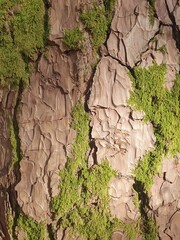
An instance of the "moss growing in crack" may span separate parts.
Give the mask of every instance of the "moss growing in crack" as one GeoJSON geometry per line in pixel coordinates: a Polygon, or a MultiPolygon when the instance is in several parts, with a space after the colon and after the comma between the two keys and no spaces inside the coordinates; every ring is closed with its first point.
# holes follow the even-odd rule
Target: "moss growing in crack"
{"type": "Polygon", "coordinates": [[[163,55],[168,54],[167,49],[165,45],[163,45],[156,50],[159,51],[160,51],[163,55]]]}
{"type": "Polygon", "coordinates": [[[86,239],[110,239],[113,230],[119,222],[111,217],[108,205],[109,198],[108,193],[108,185],[110,180],[116,173],[111,168],[108,162],[104,161],[101,165],[96,165],[90,168],[88,168],[86,153],[89,146],[88,138],[89,140],[89,115],[84,110],[82,104],[78,103],[73,110],[73,116],[72,126],[75,131],[76,129],[76,137],[72,149],[73,158],[68,160],[65,169],[60,172],[61,181],[60,182],[60,191],[59,195],[55,196],[52,201],[52,210],[54,213],[56,218],[60,224],[60,228],[69,228],[72,234],[82,236],[86,239]]]}
{"type": "Polygon", "coordinates": [[[156,138],[155,149],[153,152],[149,152],[145,155],[144,160],[140,160],[136,169],[135,170],[135,177],[138,182],[142,184],[144,190],[147,192],[149,191],[152,185],[153,181],[153,176],[159,172],[162,159],[163,156],[173,156],[180,151],[180,127],[179,123],[180,115],[180,75],[177,75],[172,92],[163,87],[165,77],[166,69],[166,65],[159,65],[155,64],[148,69],[136,68],[134,70],[134,74],[131,78],[133,83],[134,92],[131,95],[129,102],[131,106],[138,110],[143,110],[146,114],[144,121],[150,120],[153,125],[156,138]]]}
{"type": "Polygon", "coordinates": [[[19,161],[17,153],[17,141],[15,131],[14,126],[12,121],[10,121],[10,141],[12,149],[12,162],[10,168],[11,170],[19,161]]]}
{"type": "Polygon", "coordinates": [[[144,222],[143,231],[144,238],[145,240],[149,240],[158,239],[158,227],[156,222],[153,218],[149,217],[149,218],[143,221],[144,222]]]}
{"type": "Polygon", "coordinates": [[[11,208],[7,208],[6,214],[6,218],[8,230],[8,232],[11,240],[12,239],[14,238],[11,236],[13,236],[13,232],[14,218],[12,213],[10,209],[11,208]]]}
{"type": "Polygon", "coordinates": [[[115,5],[117,1],[118,0],[103,0],[104,5],[105,9],[105,15],[108,22],[108,24],[109,26],[112,20],[113,15],[115,10],[115,5]]]}
{"type": "Polygon", "coordinates": [[[106,16],[105,8],[100,6],[96,4],[94,4],[92,8],[85,12],[81,14],[80,18],[86,28],[90,33],[92,37],[92,44],[95,49],[98,49],[105,40],[108,28],[108,22],[106,16]]]}
{"type": "Polygon", "coordinates": [[[19,230],[24,232],[25,234],[25,239],[28,240],[47,240],[49,239],[46,228],[45,227],[42,223],[39,223],[32,219],[32,218],[24,216],[25,215],[19,215],[17,222],[17,226],[19,230]]]}
{"type": "Polygon", "coordinates": [[[136,240],[139,235],[140,237],[141,233],[140,227],[141,223],[141,219],[139,219],[136,221],[131,223],[127,223],[119,222],[119,229],[121,229],[125,234],[128,240],[136,240]]]}
{"type": "Polygon", "coordinates": [[[74,50],[78,50],[82,48],[83,44],[84,37],[83,36],[83,32],[79,29],[81,28],[77,27],[73,29],[66,29],[65,32],[64,38],[64,42],[68,48],[74,50]]]}
{"type": "Polygon", "coordinates": [[[136,67],[133,72],[131,78],[133,85],[133,91],[129,100],[130,105],[135,109],[139,110],[143,110],[146,114],[144,121],[150,120],[153,123],[154,131],[156,137],[155,150],[151,152],[147,152],[143,159],[139,160],[137,167],[134,171],[137,191],[139,195],[139,199],[140,203],[139,208],[142,215],[141,222],[144,239],[157,239],[157,235],[158,227],[154,219],[148,216],[145,209],[147,204],[147,197],[153,183],[153,176],[160,171],[162,157],[173,156],[180,151],[180,138],[179,140],[180,130],[179,122],[180,116],[180,75],[177,73],[173,89],[170,91],[163,86],[164,84],[166,70],[166,66],[155,64],[147,69],[144,69],[136,67]]]}
{"type": "Polygon", "coordinates": [[[148,8],[148,12],[149,22],[152,27],[154,26],[155,18],[156,11],[155,6],[155,0],[148,0],[149,5],[148,8]]]}
{"type": "Polygon", "coordinates": [[[26,84],[29,74],[28,63],[28,59],[35,60],[37,50],[43,48],[45,39],[44,36],[46,33],[44,26],[45,9],[43,0],[29,0],[25,1],[21,0],[15,1],[5,0],[0,1],[0,60],[1,64],[0,69],[0,85],[4,87],[15,87],[19,85],[19,81],[21,80],[26,84]]]}

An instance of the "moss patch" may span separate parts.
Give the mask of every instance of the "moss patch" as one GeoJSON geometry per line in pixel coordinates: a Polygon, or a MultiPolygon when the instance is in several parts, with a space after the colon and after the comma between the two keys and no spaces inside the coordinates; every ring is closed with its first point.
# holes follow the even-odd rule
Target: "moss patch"
{"type": "Polygon", "coordinates": [[[144,121],[150,121],[153,125],[156,138],[155,149],[154,151],[146,153],[143,159],[140,159],[136,168],[134,171],[136,185],[140,203],[140,211],[142,215],[142,228],[145,239],[157,239],[157,232],[158,228],[154,220],[148,216],[145,209],[148,204],[146,199],[153,183],[153,178],[160,170],[161,164],[163,157],[175,156],[176,153],[180,151],[180,127],[179,123],[180,117],[180,75],[177,73],[173,89],[170,91],[163,86],[164,84],[166,70],[166,66],[154,64],[154,65],[148,68],[149,69],[135,67],[132,75],[130,76],[133,84],[133,91],[130,96],[129,103],[135,110],[143,110],[146,114],[144,121]]]}
{"type": "Polygon", "coordinates": [[[14,122],[10,121],[10,141],[12,149],[12,162],[10,168],[14,168],[12,167],[17,164],[19,161],[17,154],[17,142],[14,128],[13,123],[14,122]]]}
{"type": "Polygon", "coordinates": [[[29,217],[23,216],[25,215],[20,215],[18,218],[17,223],[18,229],[23,231],[24,232],[26,237],[25,239],[28,240],[42,240],[49,239],[45,226],[41,223],[36,222],[36,221],[29,217]]]}
{"type": "Polygon", "coordinates": [[[73,50],[80,50],[83,46],[83,39],[84,41],[83,32],[79,29],[81,28],[77,27],[73,29],[66,29],[65,32],[64,38],[64,42],[68,48],[72,49],[73,50]]]}
{"type": "Polygon", "coordinates": [[[14,218],[10,208],[7,208],[6,215],[7,226],[9,235],[10,235],[10,239],[14,239],[11,237],[13,236],[13,232],[14,218]]]}
{"type": "MultiPolygon", "coordinates": [[[[102,5],[98,5],[97,3],[94,3],[92,7],[89,9],[85,11],[80,15],[80,19],[85,27],[86,30],[90,33],[91,37],[92,46],[97,50],[103,43],[105,41],[106,37],[114,12],[116,0],[104,0],[102,5]]],[[[65,32],[64,38],[64,42],[66,46],[73,50],[80,50],[83,46],[83,39],[84,41],[83,32],[79,29],[81,28],[77,27],[73,29],[66,29],[65,32]]]]}
{"type": "Polygon", "coordinates": [[[148,0],[149,5],[148,6],[148,12],[149,22],[152,27],[154,26],[155,18],[156,11],[155,6],[155,0],[148,0]]]}
{"type": "Polygon", "coordinates": [[[117,1],[118,0],[103,0],[104,5],[105,9],[105,15],[108,22],[108,25],[110,25],[112,20],[115,9],[115,5],[117,1]]]}
{"type": "Polygon", "coordinates": [[[20,80],[26,83],[29,75],[28,60],[30,59],[34,61],[36,58],[35,52],[36,53],[38,49],[42,49],[44,45],[44,36],[46,32],[44,29],[44,25],[45,9],[43,0],[29,0],[25,1],[21,0],[14,1],[6,0],[2,0],[0,3],[0,60],[1,64],[0,69],[0,85],[7,87],[14,87],[18,86],[20,80]]]}
{"type": "Polygon", "coordinates": [[[150,120],[153,125],[156,138],[155,149],[153,152],[148,152],[145,156],[143,161],[140,160],[137,167],[135,171],[135,176],[137,181],[142,183],[145,191],[149,191],[152,185],[153,181],[153,176],[158,173],[160,168],[161,162],[163,156],[173,156],[180,151],[180,127],[179,123],[180,115],[180,106],[179,102],[180,90],[180,75],[177,75],[174,86],[171,92],[163,87],[165,76],[166,70],[166,66],[154,64],[153,66],[148,69],[136,68],[134,70],[134,76],[131,76],[133,83],[134,92],[131,95],[129,102],[135,109],[139,110],[143,110],[146,114],[144,121],[150,120]]]}
{"type": "Polygon", "coordinates": [[[99,48],[100,46],[105,40],[108,28],[108,23],[105,14],[105,8],[103,7],[101,7],[96,4],[94,4],[92,8],[85,12],[81,14],[80,18],[86,28],[90,33],[92,36],[92,44],[95,49],[99,48]]]}
{"type": "Polygon", "coordinates": [[[143,222],[144,223],[143,230],[144,238],[145,240],[149,240],[158,239],[158,228],[157,224],[153,218],[149,217],[148,219],[144,219],[143,222]]]}
{"type": "Polygon", "coordinates": [[[77,104],[73,110],[73,119],[72,126],[75,131],[76,129],[76,138],[72,148],[73,159],[68,159],[65,169],[60,172],[61,181],[60,182],[60,191],[59,195],[55,196],[52,201],[52,210],[61,227],[71,229],[71,233],[75,235],[80,235],[88,239],[110,239],[113,230],[117,224],[117,221],[111,217],[108,205],[109,200],[108,191],[108,185],[111,178],[116,174],[111,168],[108,162],[104,161],[101,165],[95,165],[89,169],[88,167],[86,153],[89,146],[88,138],[89,140],[89,115],[84,110],[82,104],[77,104]]]}

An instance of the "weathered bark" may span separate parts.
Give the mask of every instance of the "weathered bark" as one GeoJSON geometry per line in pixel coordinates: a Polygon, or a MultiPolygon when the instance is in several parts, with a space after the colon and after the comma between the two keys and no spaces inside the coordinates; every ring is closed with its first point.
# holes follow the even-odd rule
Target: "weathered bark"
{"type": "MultiPolygon", "coordinates": [[[[117,170],[120,175],[110,183],[109,193],[111,197],[110,206],[112,215],[126,222],[134,222],[140,215],[139,211],[135,206],[133,200],[133,194],[134,177],[131,171],[135,168],[138,159],[144,155],[146,151],[153,150],[155,141],[152,124],[142,122],[143,112],[132,111],[127,102],[132,88],[128,73],[137,65],[144,67],[151,66],[155,60],[159,64],[167,64],[166,86],[168,90],[172,88],[176,73],[179,73],[180,20],[179,16],[180,8],[179,2],[174,0],[168,1],[164,0],[155,2],[156,11],[153,26],[149,23],[148,4],[147,0],[126,1],[118,0],[109,35],[100,50],[98,66],[93,71],[92,66],[97,60],[88,33],[86,32],[85,48],[80,51],[69,50],[63,42],[64,30],[75,27],[80,24],[79,15],[84,1],[75,0],[70,2],[65,0],[60,1],[56,0],[50,2],[49,14],[50,26],[48,53],[46,57],[42,54],[38,62],[37,70],[32,73],[29,84],[23,92],[16,90],[9,91],[4,89],[0,89],[0,225],[0,239],[10,240],[10,233],[8,229],[7,214],[8,208],[12,213],[12,217],[16,217],[16,211],[20,211],[38,221],[42,221],[49,225],[53,222],[50,204],[51,198],[58,193],[59,178],[58,171],[64,168],[75,134],[70,125],[72,107],[78,100],[83,99],[92,116],[91,123],[89,165],[98,164],[106,157],[113,168],[117,170]],[[19,131],[16,136],[20,141],[22,156],[20,160],[20,166],[13,170],[10,168],[13,156],[12,147],[10,140],[10,121],[18,125],[19,131]],[[159,51],[164,45],[166,49],[166,53],[159,51]],[[153,42],[156,37],[156,44],[153,42]]],[[[180,239],[180,232],[177,226],[180,222],[179,212],[180,204],[180,179],[179,156],[171,161],[164,160],[161,174],[155,177],[151,198],[149,200],[149,211],[155,217],[159,227],[159,239],[180,239]]],[[[68,232],[57,233],[58,239],[66,239],[68,232]]],[[[121,239],[122,233],[115,232],[112,239],[121,239]]],[[[92,1],[87,1],[90,6],[92,1]]],[[[50,226],[47,231],[51,232],[50,226]]]]}

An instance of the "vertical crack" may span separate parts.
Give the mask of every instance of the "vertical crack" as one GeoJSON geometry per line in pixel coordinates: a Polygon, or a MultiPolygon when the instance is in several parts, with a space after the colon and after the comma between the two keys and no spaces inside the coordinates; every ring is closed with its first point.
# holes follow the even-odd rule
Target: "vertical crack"
{"type": "MultiPolygon", "coordinates": [[[[175,41],[176,42],[176,46],[180,52],[180,31],[176,23],[176,21],[175,17],[172,10],[172,12],[171,12],[168,5],[168,1],[166,0],[165,1],[165,2],[168,14],[169,17],[172,22],[172,34],[175,41]]],[[[178,2],[179,1],[177,1],[176,6],[178,2]]]]}

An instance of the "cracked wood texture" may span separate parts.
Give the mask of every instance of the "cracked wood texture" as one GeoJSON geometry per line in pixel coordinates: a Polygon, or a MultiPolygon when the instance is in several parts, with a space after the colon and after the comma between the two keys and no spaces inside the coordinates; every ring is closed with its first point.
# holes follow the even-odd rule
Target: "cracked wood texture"
{"type": "MultiPolygon", "coordinates": [[[[50,4],[49,14],[50,18],[50,29],[48,53],[46,57],[42,55],[39,61],[37,70],[32,73],[28,87],[22,92],[17,110],[15,110],[18,96],[18,92],[13,90],[0,89],[0,207],[0,239],[10,239],[6,218],[6,212],[10,206],[13,212],[17,204],[25,214],[39,222],[52,223],[52,215],[50,209],[50,199],[58,193],[59,177],[59,170],[63,169],[70,152],[71,146],[75,136],[74,130],[70,127],[72,106],[80,99],[85,98],[92,117],[90,124],[91,128],[90,141],[94,143],[91,149],[88,160],[90,166],[96,163],[100,164],[106,157],[114,169],[118,171],[118,176],[111,181],[109,186],[110,206],[112,215],[126,222],[131,222],[137,220],[140,214],[133,201],[133,190],[134,178],[132,171],[135,167],[137,162],[146,152],[154,149],[155,138],[152,124],[142,122],[144,113],[140,111],[134,111],[126,104],[132,88],[128,73],[130,69],[137,65],[144,67],[151,66],[155,60],[159,64],[167,64],[167,70],[165,86],[171,90],[176,74],[179,70],[180,30],[180,3],[176,0],[169,0],[155,1],[156,13],[153,26],[150,24],[148,12],[148,2],[144,0],[117,0],[114,16],[111,24],[109,36],[101,48],[99,61],[94,72],[91,67],[96,61],[94,53],[87,34],[86,39],[86,47],[80,51],[69,51],[64,44],[62,39],[64,30],[78,26],[81,6],[86,2],[82,0],[65,1],[52,0],[50,4]],[[15,116],[18,122],[22,156],[18,172],[9,171],[9,167],[12,160],[12,151],[10,141],[10,132],[7,112],[12,120],[15,116]],[[165,53],[159,50],[163,46],[167,47],[165,53]]],[[[155,176],[150,199],[150,210],[154,215],[159,226],[158,233],[161,240],[180,240],[180,168],[179,164],[180,155],[173,159],[164,159],[162,165],[162,171],[159,175],[155,176]]],[[[112,236],[112,240],[128,239],[122,232],[117,230],[112,236]]],[[[57,239],[68,239],[68,232],[56,232],[57,239]]],[[[19,234],[18,239],[26,239],[19,234]]],[[[88,1],[86,4],[92,5],[92,1],[88,1]]]]}

